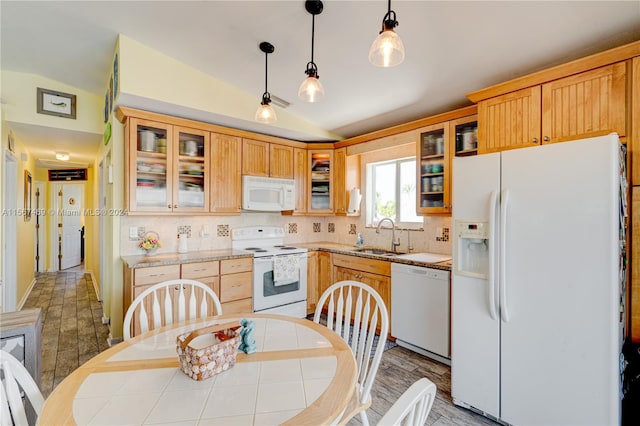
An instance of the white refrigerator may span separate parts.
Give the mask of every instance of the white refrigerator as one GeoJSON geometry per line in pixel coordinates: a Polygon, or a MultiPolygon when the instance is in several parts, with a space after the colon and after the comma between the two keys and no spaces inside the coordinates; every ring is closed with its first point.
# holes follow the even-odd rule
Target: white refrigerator
{"type": "Polygon", "coordinates": [[[452,274],[452,396],[455,403],[513,425],[619,425],[621,415],[620,360],[624,322],[624,263],[622,259],[624,228],[619,228],[627,202],[620,199],[621,187],[626,185],[618,135],[612,135],[470,157],[454,158],[452,167],[454,240],[452,274]]]}

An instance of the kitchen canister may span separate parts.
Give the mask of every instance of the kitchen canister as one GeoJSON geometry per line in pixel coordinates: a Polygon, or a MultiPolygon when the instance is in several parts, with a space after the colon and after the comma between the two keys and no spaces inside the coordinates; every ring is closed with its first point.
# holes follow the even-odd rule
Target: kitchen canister
{"type": "Polygon", "coordinates": [[[139,151],[154,152],[156,151],[157,138],[155,133],[149,130],[141,130],[137,133],[139,133],[139,151]]]}
{"type": "Polygon", "coordinates": [[[187,253],[188,249],[187,244],[187,234],[178,234],[178,253],[187,253]]]}

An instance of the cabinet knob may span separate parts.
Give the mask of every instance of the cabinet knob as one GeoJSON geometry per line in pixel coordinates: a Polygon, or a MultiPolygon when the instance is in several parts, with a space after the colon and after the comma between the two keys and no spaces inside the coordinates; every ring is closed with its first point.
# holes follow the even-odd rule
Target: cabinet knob
{"type": "Polygon", "coordinates": [[[178,206],[179,205],[175,204],[174,203],[173,208],[178,208],[178,206]]]}
{"type": "Polygon", "coordinates": [[[167,206],[170,210],[171,209],[171,205],[170,204],[167,206]]]}
{"type": "Polygon", "coordinates": [[[538,143],[538,138],[534,137],[533,139],[532,137],[532,143],[538,143]]]}
{"type": "Polygon", "coordinates": [[[547,141],[546,142],[550,141],[550,138],[548,136],[544,136],[543,141],[547,141]]]}

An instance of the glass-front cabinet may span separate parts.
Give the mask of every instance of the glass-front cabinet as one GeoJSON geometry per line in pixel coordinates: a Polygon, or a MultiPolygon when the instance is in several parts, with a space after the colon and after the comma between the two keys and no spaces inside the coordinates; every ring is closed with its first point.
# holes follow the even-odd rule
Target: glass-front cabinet
{"type": "Polygon", "coordinates": [[[477,154],[477,115],[472,115],[425,127],[417,130],[417,147],[416,158],[419,159],[417,166],[417,213],[425,215],[430,214],[450,214],[452,210],[451,195],[452,183],[452,160],[454,156],[468,156],[477,154]]]}
{"type": "Polygon", "coordinates": [[[187,212],[207,212],[209,207],[209,133],[130,117],[128,132],[128,208],[130,212],[154,212],[158,213],[187,212]]]}
{"type": "Polygon", "coordinates": [[[209,132],[179,127],[173,127],[174,138],[173,155],[174,160],[173,171],[174,180],[173,191],[173,212],[207,212],[209,208],[209,157],[209,141],[210,137],[209,132]]]}
{"type": "Polygon", "coordinates": [[[333,214],[333,178],[332,174],[333,162],[333,150],[328,149],[326,150],[309,150],[307,154],[308,158],[310,174],[308,179],[310,191],[309,190],[308,213],[323,214],[333,214]]]}
{"type": "Polygon", "coordinates": [[[419,214],[449,213],[451,209],[449,186],[450,173],[449,168],[450,163],[449,128],[448,122],[433,125],[418,130],[417,157],[420,161],[417,165],[418,185],[416,209],[419,214]]]}

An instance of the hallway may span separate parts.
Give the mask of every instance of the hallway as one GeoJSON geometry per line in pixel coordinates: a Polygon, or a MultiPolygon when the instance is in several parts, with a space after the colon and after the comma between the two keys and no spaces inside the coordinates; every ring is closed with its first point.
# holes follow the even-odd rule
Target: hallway
{"type": "Polygon", "coordinates": [[[36,283],[30,293],[23,309],[38,307],[42,309],[42,365],[41,390],[45,398],[69,374],[93,356],[108,348],[107,340],[109,333],[107,325],[102,325],[102,304],[98,302],[90,275],[80,268],[60,272],[36,274],[36,283]]]}

